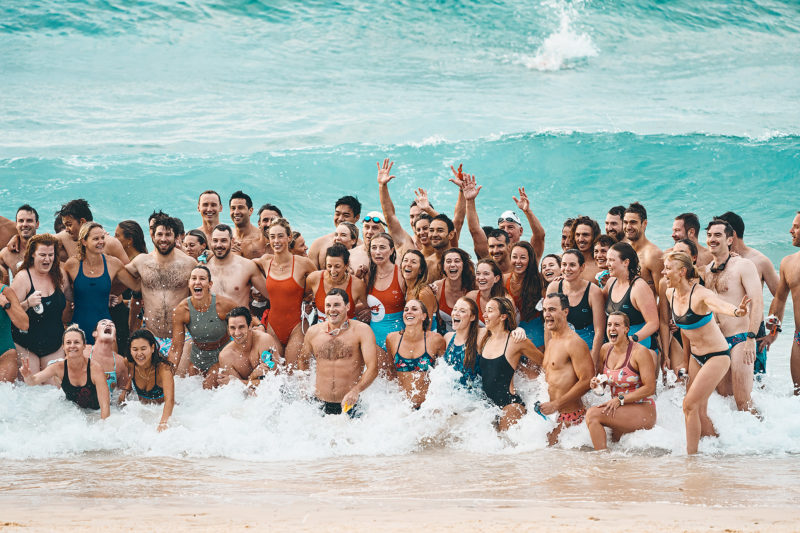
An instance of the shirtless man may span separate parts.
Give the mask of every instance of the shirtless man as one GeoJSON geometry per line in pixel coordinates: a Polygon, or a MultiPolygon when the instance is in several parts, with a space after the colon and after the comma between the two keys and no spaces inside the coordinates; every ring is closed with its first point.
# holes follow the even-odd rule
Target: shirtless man
{"type": "Polygon", "coordinates": [[[430,243],[434,252],[426,258],[428,269],[428,275],[427,282],[431,283],[443,277],[440,266],[441,264],[441,258],[445,251],[451,247],[451,242],[455,235],[455,227],[453,222],[447,215],[439,214],[432,221],[430,225],[429,235],[430,243]]]}
{"type": "MultiPolygon", "coordinates": [[[[334,228],[344,221],[347,221],[355,224],[359,220],[361,209],[361,204],[358,199],[352,196],[343,196],[336,201],[334,215],[334,228]]],[[[333,245],[335,234],[331,233],[318,238],[314,240],[308,252],[308,256],[314,263],[317,269],[324,267],[324,258],[327,248],[333,245]]]]}
{"type": "Polygon", "coordinates": [[[696,214],[692,213],[683,213],[675,217],[672,228],[672,238],[675,243],[683,239],[690,239],[696,246],[698,251],[696,265],[698,269],[704,270],[704,267],[713,261],[713,257],[709,251],[699,243],[698,238],[700,230],[700,223],[696,214]]]}
{"type": "Polygon", "coordinates": [[[377,348],[374,334],[369,325],[347,318],[349,302],[346,292],[338,287],[329,291],[325,299],[326,321],[312,326],[306,334],[298,363],[299,370],[308,370],[311,357],[316,357],[315,399],[321,403],[321,408],[325,414],[334,414],[349,413],[352,417],[360,395],[374,380],[378,373],[377,348]]]}
{"type": "Polygon", "coordinates": [[[268,232],[269,226],[274,219],[282,217],[282,212],[277,206],[267,203],[260,207],[258,213],[258,226],[259,235],[257,240],[249,241],[245,246],[245,251],[244,256],[250,258],[263,256],[265,254],[272,254],[273,252],[269,242],[268,232]]]}
{"type": "MultiPolygon", "coordinates": [[[[62,261],[78,256],[78,248],[79,232],[82,224],[94,220],[88,202],[83,199],[76,199],[62,205],[59,214],[65,227],[64,231],[56,234],[62,246],[62,261]]],[[[124,265],[128,265],[129,259],[121,243],[114,237],[106,234],[104,253],[118,258],[124,265]]],[[[112,293],[119,294],[125,288],[120,286],[118,291],[112,287],[112,293]]]]}
{"type": "Polygon", "coordinates": [[[575,248],[575,244],[572,238],[572,227],[575,221],[575,218],[569,218],[564,221],[562,228],[560,245],[563,252],[569,249],[575,248]]]}
{"type": "Polygon", "coordinates": [[[349,222],[342,222],[336,228],[335,232],[334,243],[342,244],[349,251],[349,267],[352,272],[357,274],[361,271],[365,272],[369,265],[369,258],[368,251],[358,246],[359,238],[359,231],[356,225],[349,222]]]}
{"type": "Polygon", "coordinates": [[[594,258],[594,246],[600,235],[599,223],[587,216],[579,216],[572,225],[571,236],[576,248],[580,251],[584,258],[584,263],[585,267],[581,276],[581,278],[591,283],[597,283],[595,276],[601,270],[594,258]]]}
{"type": "Polygon", "coordinates": [[[232,251],[237,254],[249,259],[253,259],[261,256],[264,252],[259,253],[255,255],[259,250],[257,245],[261,238],[259,228],[251,223],[250,219],[253,212],[253,205],[250,196],[239,190],[231,195],[229,202],[230,217],[234,224],[234,235],[232,251]]]}
{"type": "Polygon", "coordinates": [[[208,261],[207,265],[215,281],[212,293],[224,296],[233,300],[239,306],[249,307],[251,298],[251,286],[264,296],[268,297],[265,281],[265,277],[254,261],[231,253],[233,232],[231,228],[224,224],[219,224],[213,230],[210,245],[213,255],[208,261]]]}
{"type": "MultiPolygon", "coordinates": [[[[777,318],[773,332],[765,338],[764,343],[767,348],[774,342],[780,329],[780,323],[783,319],[787,297],[790,292],[792,296],[795,325],[795,331],[792,345],[790,361],[790,370],[794,387],[794,395],[800,395],[800,252],[796,252],[783,258],[780,264],[780,277],[777,289],[769,310],[769,314],[777,318]]],[[[798,211],[793,221],[790,231],[793,247],[800,247],[800,211],[798,211]]]]}
{"type": "Polygon", "coordinates": [[[558,440],[562,428],[582,424],[587,410],[580,399],[589,389],[589,385],[594,373],[594,366],[588,346],[569,326],[567,320],[569,301],[566,295],[559,293],[549,293],[545,299],[543,304],[544,326],[551,334],[544,353],[543,369],[548,386],[550,401],[540,404],[540,413],[547,415],[558,412],[558,426],[548,435],[549,445],[554,445],[558,440]]]}
{"type": "Polygon", "coordinates": [[[217,386],[221,386],[237,380],[250,387],[256,387],[264,377],[270,373],[277,373],[281,361],[278,350],[278,343],[271,335],[258,329],[251,328],[252,317],[247,307],[236,307],[229,312],[226,318],[228,333],[232,341],[223,348],[219,355],[219,368],[216,380],[217,386]]]}
{"type": "Polygon", "coordinates": [[[159,217],[154,224],[154,249],[151,253],[137,255],[126,267],[130,274],[141,279],[141,291],[144,310],[144,327],[150,331],[157,337],[162,353],[167,354],[172,341],[172,325],[174,311],[181,301],[189,296],[188,281],[192,269],[197,264],[195,260],[175,247],[177,225],[171,217],[159,217]]]}
{"type": "Polygon", "coordinates": [[[635,201],[626,209],[623,220],[623,229],[625,237],[637,253],[641,268],[640,276],[648,283],[656,296],[663,269],[662,251],[645,236],[647,224],[647,214],[644,206],[635,201]]]}
{"type": "Polygon", "coordinates": [[[625,212],[625,207],[620,205],[611,208],[608,212],[605,219],[605,234],[609,235],[619,241],[624,237],[623,230],[623,220],[625,212]]]}
{"type": "Polygon", "coordinates": [[[724,220],[716,219],[711,221],[707,227],[707,243],[714,261],[706,267],[705,281],[706,287],[717,293],[723,300],[738,306],[745,296],[751,300],[751,307],[747,315],[740,317],[717,315],[720,329],[731,347],[731,363],[729,372],[716,388],[721,395],[733,395],[739,410],[755,412],[751,404],[751,394],[753,383],[753,369],[756,353],[756,336],[762,316],[763,302],[762,292],[756,267],[750,260],[731,254],[730,248],[734,233],[733,228],[724,220]]]}
{"type": "Polygon", "coordinates": [[[8,285],[12,276],[15,276],[23,259],[28,242],[36,233],[39,226],[39,219],[38,212],[28,204],[24,204],[18,208],[15,219],[16,221],[17,240],[13,251],[8,245],[0,251],[0,281],[8,285]]]}
{"type": "MultiPolygon", "coordinates": [[[[541,223],[532,211],[530,207],[530,201],[524,187],[518,187],[519,198],[511,196],[517,206],[525,215],[532,232],[532,236],[530,242],[538,260],[543,254],[545,242],[545,230],[541,223]]],[[[521,240],[524,229],[518,216],[512,211],[504,211],[498,219],[498,228],[504,230],[509,236],[511,245],[521,240]]]]}
{"type": "Polygon", "coordinates": [[[210,190],[206,190],[199,195],[197,211],[201,214],[202,223],[200,227],[196,228],[202,231],[206,236],[207,242],[211,243],[211,235],[214,228],[220,223],[219,218],[222,210],[221,197],[216,191],[210,190]]]}

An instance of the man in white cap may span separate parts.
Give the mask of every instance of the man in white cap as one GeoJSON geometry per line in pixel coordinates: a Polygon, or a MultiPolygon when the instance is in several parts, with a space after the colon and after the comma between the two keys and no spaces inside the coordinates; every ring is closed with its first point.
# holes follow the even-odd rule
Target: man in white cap
{"type": "MultiPolygon", "coordinates": [[[[531,209],[529,200],[524,187],[518,188],[519,198],[512,197],[518,207],[525,214],[532,232],[532,236],[530,242],[538,259],[542,256],[544,248],[545,231],[542,225],[531,209]]],[[[498,228],[504,230],[509,236],[509,244],[512,245],[520,240],[524,230],[520,219],[515,212],[508,210],[502,213],[498,219],[498,228]]]]}

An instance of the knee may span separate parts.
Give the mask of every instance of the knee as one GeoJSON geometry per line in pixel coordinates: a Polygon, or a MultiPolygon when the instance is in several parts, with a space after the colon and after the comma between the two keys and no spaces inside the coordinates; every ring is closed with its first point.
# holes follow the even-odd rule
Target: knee
{"type": "Polygon", "coordinates": [[[599,421],[602,415],[601,409],[595,406],[590,408],[587,412],[585,418],[585,423],[588,425],[592,425],[599,424],[599,421]]]}
{"type": "Polygon", "coordinates": [[[693,401],[688,398],[684,398],[683,402],[683,406],[682,406],[685,417],[695,416],[699,414],[699,407],[696,402],[693,401]]]}

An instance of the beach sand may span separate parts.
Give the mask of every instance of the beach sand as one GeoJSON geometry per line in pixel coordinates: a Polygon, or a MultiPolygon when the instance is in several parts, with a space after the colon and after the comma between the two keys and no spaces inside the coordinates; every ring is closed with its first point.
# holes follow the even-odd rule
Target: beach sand
{"type": "Polygon", "coordinates": [[[140,503],[110,505],[106,502],[94,506],[90,500],[69,506],[59,504],[33,507],[0,506],[0,531],[50,532],[71,531],[169,531],[173,533],[188,531],[228,531],[259,530],[284,531],[403,531],[424,529],[428,531],[534,531],[583,532],[588,530],[623,532],[664,531],[763,531],[778,532],[800,531],[800,508],[734,508],[656,504],[615,505],[605,508],[595,503],[520,507],[519,502],[486,501],[485,508],[481,509],[481,502],[471,502],[469,507],[443,500],[411,501],[400,498],[396,500],[369,501],[360,506],[350,505],[346,507],[321,503],[283,505],[267,504],[260,508],[227,504],[199,505],[177,501],[144,505],[140,503]]]}

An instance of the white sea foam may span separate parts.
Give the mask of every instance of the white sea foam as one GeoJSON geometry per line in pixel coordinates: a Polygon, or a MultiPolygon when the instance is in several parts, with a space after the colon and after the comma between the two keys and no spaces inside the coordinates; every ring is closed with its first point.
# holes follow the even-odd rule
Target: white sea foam
{"type": "Polygon", "coordinates": [[[563,1],[547,2],[555,9],[559,16],[559,26],[555,31],[546,37],[542,44],[533,56],[521,55],[518,60],[528,68],[541,71],[556,71],[573,66],[575,61],[597,56],[599,52],[588,33],[576,31],[573,27],[580,4],[568,3],[563,1]]]}

